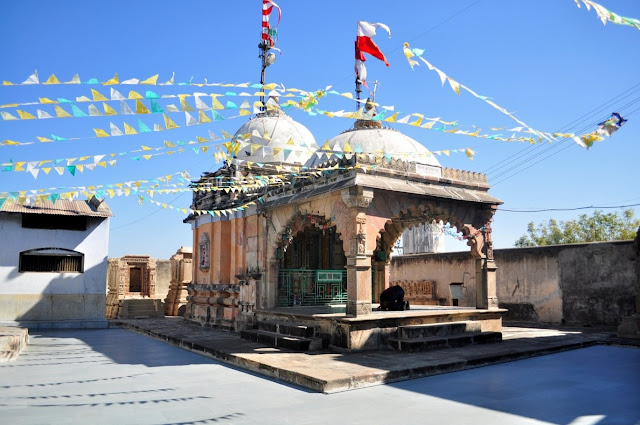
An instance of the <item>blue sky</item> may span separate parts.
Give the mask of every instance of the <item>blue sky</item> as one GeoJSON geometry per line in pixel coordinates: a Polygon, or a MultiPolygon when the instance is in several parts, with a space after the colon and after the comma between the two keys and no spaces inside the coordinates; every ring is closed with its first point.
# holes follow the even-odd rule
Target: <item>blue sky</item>
{"type": "MultiPolygon", "coordinates": [[[[395,124],[389,124],[434,151],[470,148],[477,152],[473,162],[460,153],[437,157],[443,166],[488,173],[492,194],[504,201],[503,210],[565,209],[592,205],[607,206],[639,204],[640,112],[639,29],[609,23],[603,27],[593,10],[578,9],[573,0],[510,1],[506,0],[428,1],[311,2],[279,0],[282,11],[278,45],[282,52],[267,73],[267,81],[309,91],[331,86],[339,92],[354,92],[354,43],[357,20],[386,23],[391,29],[391,39],[381,32],[374,39],[391,64],[388,68],[372,57],[366,62],[370,81],[379,80],[377,101],[401,111],[459,122],[461,129],[483,128],[483,133],[506,134],[489,128],[516,127],[518,123],[467,93],[456,94],[423,65],[411,70],[401,50],[404,42],[425,50],[424,57],[454,79],[497,103],[536,130],[588,132],[615,110],[630,121],[611,138],[596,144],[588,151],[569,140],[537,145],[482,139],[395,124]]],[[[63,82],[78,74],[84,83],[92,78],[107,82],[117,71],[121,81],[132,78],[144,79],[159,73],[158,83],[167,81],[175,71],[175,82],[193,82],[258,83],[260,71],[257,45],[260,37],[261,1],[136,2],[115,0],[108,2],[65,1],[53,2],[0,2],[0,79],[20,83],[37,69],[42,83],[53,73],[63,82]]],[[[95,138],[93,129],[136,124],[139,117],[147,126],[161,121],[161,114],[0,121],[0,140],[32,141],[51,135],[77,139],[20,146],[0,146],[0,161],[35,161],[128,152],[144,146],[159,147],[166,141],[186,141],[208,136],[208,131],[234,133],[248,118],[222,111],[227,120],[186,127],[184,114],[168,114],[180,129],[117,137],[95,138]]],[[[131,155],[117,156],[117,166],[63,175],[40,173],[36,180],[27,172],[0,172],[0,191],[11,191],[112,184],[174,174],[185,169],[194,178],[219,166],[210,153],[188,151],[132,161],[131,155]]],[[[191,233],[182,213],[145,202],[140,206],[136,196],[117,196],[107,200],[115,215],[111,222],[109,255],[144,254],[166,259],[182,245],[191,245],[191,233]]],[[[110,87],[84,84],[74,85],[0,86],[0,104],[38,102],[38,98],[62,98],[91,97],[92,87],[108,97],[110,87]]],[[[525,232],[528,221],[567,220],[592,210],[530,213],[499,211],[494,220],[494,240],[497,248],[510,247],[525,232]]],[[[302,111],[288,110],[291,116],[310,128],[319,144],[353,125],[349,119],[310,116],[302,111]]],[[[232,89],[177,85],[169,86],[112,86],[126,96],[130,90],[162,94],[222,93],[232,89]]],[[[601,0],[600,4],[625,17],[640,18],[640,3],[633,0],[601,0]]],[[[326,96],[317,107],[327,110],[354,110],[354,102],[339,96],[326,96]]],[[[153,199],[180,208],[189,208],[190,193],[157,195],[153,199]]],[[[53,104],[18,107],[35,115],[37,108],[53,113],[53,104]]],[[[450,250],[465,249],[451,236],[446,241],[450,250]]],[[[76,104],[86,112],[89,103],[76,104]]],[[[1,109],[16,115],[15,108],[1,109]]],[[[109,104],[119,111],[118,101],[109,104]]]]}

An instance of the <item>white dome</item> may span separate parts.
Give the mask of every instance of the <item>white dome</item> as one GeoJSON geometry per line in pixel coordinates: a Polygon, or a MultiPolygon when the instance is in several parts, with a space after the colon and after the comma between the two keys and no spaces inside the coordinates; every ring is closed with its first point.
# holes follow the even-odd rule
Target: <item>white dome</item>
{"type": "Polygon", "coordinates": [[[235,133],[233,140],[238,139],[244,143],[237,154],[237,158],[246,161],[262,163],[304,164],[314,153],[318,148],[314,137],[308,129],[279,110],[274,110],[259,114],[246,123],[235,133]]]}
{"type": "MultiPolygon", "coordinates": [[[[430,151],[418,142],[396,130],[388,128],[378,128],[362,127],[348,130],[336,136],[328,141],[329,149],[336,151],[336,143],[343,152],[347,145],[354,153],[377,154],[387,155],[393,158],[437,167],[441,167],[440,163],[430,151]]],[[[318,156],[314,155],[305,165],[309,167],[316,167],[327,161],[327,155],[318,156]]]]}

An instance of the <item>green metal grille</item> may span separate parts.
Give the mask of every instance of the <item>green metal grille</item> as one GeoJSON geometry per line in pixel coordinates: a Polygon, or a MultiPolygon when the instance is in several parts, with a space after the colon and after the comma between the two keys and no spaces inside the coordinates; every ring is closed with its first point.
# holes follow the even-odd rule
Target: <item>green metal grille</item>
{"type": "Polygon", "coordinates": [[[318,270],[296,269],[281,269],[278,273],[278,306],[344,304],[347,300],[347,279],[346,270],[318,270]]]}

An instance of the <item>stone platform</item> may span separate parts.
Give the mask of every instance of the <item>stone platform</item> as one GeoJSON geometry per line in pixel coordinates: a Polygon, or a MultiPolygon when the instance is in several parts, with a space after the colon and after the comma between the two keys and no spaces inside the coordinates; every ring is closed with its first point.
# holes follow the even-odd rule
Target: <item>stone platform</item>
{"type": "Polygon", "coordinates": [[[112,326],[118,326],[147,335],[180,347],[271,378],[320,392],[331,393],[450,372],[521,359],[600,344],[633,344],[632,340],[617,339],[614,329],[570,328],[535,328],[530,325],[506,326],[502,328],[503,342],[424,352],[412,353],[384,350],[343,353],[329,352],[299,353],[280,348],[274,348],[241,339],[237,333],[206,328],[187,322],[181,318],[160,318],[156,319],[122,320],[112,322],[112,326]]]}
{"type": "Polygon", "coordinates": [[[28,345],[29,337],[27,328],[13,327],[0,327],[0,362],[11,360],[15,360],[23,349],[28,345]]]}
{"type": "Polygon", "coordinates": [[[507,311],[503,309],[488,310],[465,307],[437,306],[411,306],[411,310],[403,311],[376,311],[378,304],[374,304],[374,309],[371,314],[355,317],[346,317],[344,305],[287,307],[270,310],[255,310],[256,322],[267,321],[290,322],[318,327],[323,338],[329,340],[329,345],[333,351],[349,352],[386,349],[389,341],[397,335],[399,329],[409,326],[439,324],[468,321],[476,321],[479,325],[478,331],[485,332],[500,332],[502,327],[502,315],[507,311]]]}

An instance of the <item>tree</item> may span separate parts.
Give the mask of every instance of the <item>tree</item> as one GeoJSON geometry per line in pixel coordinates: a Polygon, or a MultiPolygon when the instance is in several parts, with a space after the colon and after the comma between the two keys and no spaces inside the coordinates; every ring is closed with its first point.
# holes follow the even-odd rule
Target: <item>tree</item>
{"type": "Polygon", "coordinates": [[[624,209],[621,215],[617,212],[605,214],[601,211],[595,210],[593,215],[581,214],[577,220],[559,221],[551,219],[546,223],[540,223],[537,228],[533,222],[528,223],[527,233],[514,242],[516,247],[525,247],[601,241],[626,240],[632,240],[636,235],[636,230],[640,225],[640,219],[634,218],[634,209],[624,209]]]}

